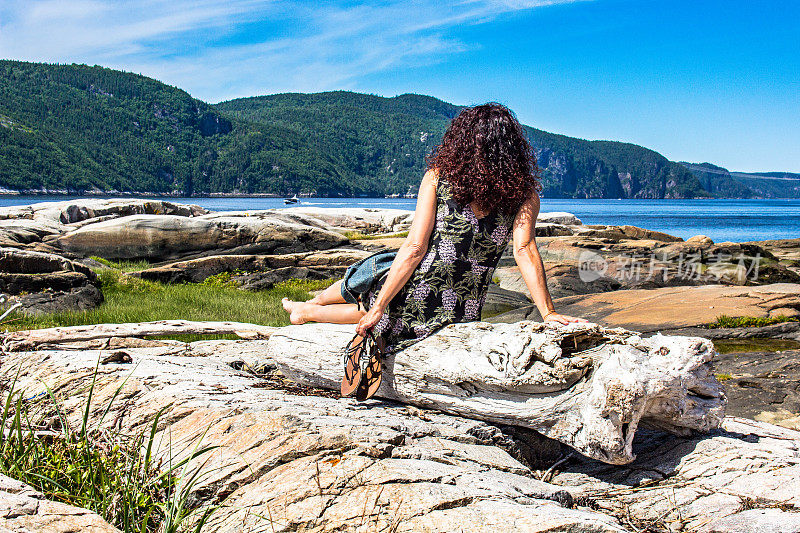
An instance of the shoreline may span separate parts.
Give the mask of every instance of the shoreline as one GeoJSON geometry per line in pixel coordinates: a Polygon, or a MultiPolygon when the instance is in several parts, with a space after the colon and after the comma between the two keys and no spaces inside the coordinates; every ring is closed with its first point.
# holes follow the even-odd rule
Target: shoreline
{"type": "MultiPolygon", "coordinates": [[[[79,193],[65,192],[19,191],[17,192],[0,192],[0,198],[37,197],[62,197],[66,199],[90,198],[95,199],[128,198],[142,198],[165,199],[178,198],[183,199],[202,198],[266,198],[283,199],[292,195],[281,195],[273,193],[211,193],[199,195],[188,195],[165,193],[135,192],[119,192],[115,193],[99,192],[87,192],[79,193]]],[[[315,198],[336,199],[346,200],[351,199],[416,199],[416,197],[396,196],[321,196],[298,194],[299,199],[315,198]]]]}
{"type": "MultiPolygon", "coordinates": [[[[696,235],[705,235],[717,242],[744,242],[795,238],[800,237],[800,199],[736,200],[732,199],[672,201],[637,199],[564,199],[542,198],[541,212],[574,212],[586,225],[617,226],[632,226],[649,229],[687,239],[696,235]]],[[[31,196],[0,196],[0,206],[4,209],[19,209],[27,205],[50,206],[74,204],[73,210],[85,204],[94,206],[107,203],[122,203],[163,202],[172,204],[193,205],[219,213],[243,211],[283,210],[289,208],[340,210],[344,213],[357,209],[365,209],[371,212],[388,209],[414,211],[416,199],[375,197],[301,197],[298,203],[287,204],[282,197],[268,196],[223,195],[186,197],[146,195],[81,196],[47,195],[39,194],[31,196]]]]}
{"type": "MultiPolygon", "coordinates": [[[[289,197],[294,193],[283,195],[272,193],[209,193],[188,195],[176,193],[135,192],[96,192],[86,191],[82,192],[52,191],[15,191],[4,189],[0,192],[0,198],[35,197],[40,196],[44,197],[83,198],[153,198],[157,199],[180,198],[184,199],[199,198],[270,198],[281,199],[289,197]]],[[[688,198],[600,198],[581,198],[540,196],[544,200],[608,201],[615,200],[638,201],[646,202],[655,201],[730,200],[754,201],[765,200],[800,200],[792,197],[721,197],[699,196],[688,198]]],[[[298,198],[317,198],[346,200],[367,199],[388,199],[392,200],[405,199],[416,199],[416,196],[367,195],[363,196],[326,196],[302,194],[297,193],[298,198]]]]}

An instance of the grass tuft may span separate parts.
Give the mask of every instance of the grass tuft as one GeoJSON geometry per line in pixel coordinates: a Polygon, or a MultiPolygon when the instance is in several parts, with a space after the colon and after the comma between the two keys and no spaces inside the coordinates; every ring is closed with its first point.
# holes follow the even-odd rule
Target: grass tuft
{"type": "Polygon", "coordinates": [[[407,237],[409,233],[408,231],[393,233],[389,233],[367,234],[357,231],[345,231],[343,234],[345,237],[351,240],[374,240],[388,238],[403,238],[407,237]]]}
{"type": "Polygon", "coordinates": [[[276,284],[275,283],[274,290],[285,291],[303,291],[307,293],[311,291],[324,290],[338,280],[330,279],[317,280],[307,279],[290,279],[276,284]]]}
{"type": "Polygon", "coordinates": [[[228,272],[222,272],[217,274],[209,276],[202,281],[200,285],[208,287],[224,289],[236,289],[239,284],[231,277],[236,273],[228,272]]]}
{"type": "MultiPolygon", "coordinates": [[[[161,412],[156,415],[151,426],[132,436],[91,427],[89,417],[98,373],[95,367],[79,428],[72,427],[54,391],[46,386],[46,393],[29,397],[24,391],[15,389],[16,377],[7,388],[0,418],[0,472],[30,485],[52,500],[92,510],[126,533],[175,533],[186,529],[189,523],[204,523],[216,508],[193,509],[186,503],[200,475],[200,469],[187,470],[189,463],[215,448],[196,446],[186,458],[173,464],[165,465],[153,458],[157,451],[156,434],[161,412]]],[[[99,426],[123,387],[124,381],[109,400],[97,422],[99,426]]]]}
{"type": "Polygon", "coordinates": [[[720,315],[715,321],[706,325],[706,327],[711,329],[724,328],[759,327],[780,323],[789,322],[797,322],[799,317],[789,317],[782,315],[771,317],[750,317],[746,316],[738,317],[732,317],[724,315],[720,315]]]}
{"type": "Polygon", "coordinates": [[[92,256],[89,258],[110,268],[127,272],[140,271],[151,267],[150,263],[145,260],[131,261],[127,260],[119,261],[113,261],[97,256],[92,256]]]}

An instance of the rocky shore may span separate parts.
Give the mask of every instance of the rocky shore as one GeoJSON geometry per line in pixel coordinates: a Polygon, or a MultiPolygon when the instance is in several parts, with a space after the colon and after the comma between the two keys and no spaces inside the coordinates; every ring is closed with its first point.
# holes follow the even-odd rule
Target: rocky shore
{"type": "MultiPolygon", "coordinates": [[[[677,437],[655,422],[631,431],[633,463],[608,465],[543,426],[535,432],[510,421],[490,421],[463,407],[477,391],[464,385],[455,396],[462,407],[444,407],[434,384],[412,392],[438,398],[412,407],[407,398],[390,396],[363,404],[337,399],[312,380],[300,385],[287,380],[291,366],[283,354],[298,350],[278,338],[334,338],[335,332],[273,334],[260,329],[236,340],[191,342],[144,340],[144,334],[106,333],[95,338],[13,347],[7,335],[0,361],[3,377],[20,370],[21,383],[34,394],[46,383],[68,399],[69,416],[80,417],[86,398],[85,384],[98,361],[122,350],[128,357],[100,366],[99,398],[109,398],[120,386],[124,400],[113,415],[93,419],[131,432],[148,424],[164,408],[158,431],[184,446],[159,452],[177,456],[200,437],[220,447],[196,497],[199,504],[223,504],[210,531],[327,531],[331,530],[446,531],[800,531],[800,391],[797,387],[800,339],[800,239],[739,243],[715,243],[702,235],[687,240],[639,227],[585,225],[570,213],[542,213],[536,235],[557,309],[601,325],[640,332],[644,347],[655,334],[712,339],[719,351],[698,363],[728,399],[727,417],[677,437]],[[709,328],[721,315],[761,320],[754,326],[737,322],[709,328]]],[[[109,261],[147,261],[149,265],[127,275],[163,283],[197,283],[224,273],[242,290],[259,291],[289,279],[338,278],[348,265],[375,251],[397,248],[414,214],[398,210],[298,208],[217,213],[156,199],[90,199],[0,208],[0,290],[17,311],[34,314],[95,308],[104,300],[96,272],[109,261]]],[[[0,479],[0,529],[70,531],[66,515],[84,517],[87,531],[113,531],[100,517],[51,505],[33,490],[0,479]]],[[[509,253],[496,272],[483,314],[488,328],[540,319],[509,253]]],[[[573,377],[591,385],[595,371],[584,355],[582,370],[573,377]]],[[[689,366],[677,367],[671,371],[686,385],[689,366]]],[[[447,352],[446,341],[414,357],[447,352]]],[[[577,380],[560,385],[571,391],[577,380]]],[[[687,408],[676,419],[689,419],[687,408]]]]}
{"type": "MultiPolygon", "coordinates": [[[[796,482],[800,460],[800,432],[742,418],[728,417],[710,434],[679,436],[640,427],[634,445],[637,459],[628,465],[610,465],[590,459],[524,428],[494,424],[385,400],[357,403],[316,389],[293,386],[276,373],[269,340],[211,341],[146,341],[116,337],[6,353],[2,367],[21,374],[21,386],[34,394],[47,383],[64,399],[69,417],[80,420],[86,401],[87,387],[98,361],[123,351],[129,357],[101,365],[94,393],[93,424],[134,432],[149,425],[160,410],[158,455],[179,460],[199,441],[218,447],[206,465],[207,473],[195,491],[198,504],[221,504],[208,531],[328,531],[332,530],[455,531],[579,531],[583,532],[708,531],[795,531],[800,523],[800,487],[796,482]],[[102,408],[115,393],[122,399],[109,414],[102,408]]],[[[13,531],[54,520],[42,515],[47,506],[31,502],[6,513],[0,525],[13,531]]]]}

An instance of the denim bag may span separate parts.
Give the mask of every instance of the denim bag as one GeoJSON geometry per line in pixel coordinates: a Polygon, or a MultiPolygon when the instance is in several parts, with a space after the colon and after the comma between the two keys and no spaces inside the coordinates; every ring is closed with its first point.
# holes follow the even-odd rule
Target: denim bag
{"type": "Polygon", "coordinates": [[[341,293],[346,302],[359,304],[366,308],[363,300],[365,296],[374,286],[388,271],[396,255],[396,252],[379,252],[363,259],[348,267],[345,273],[341,287],[341,293]]]}

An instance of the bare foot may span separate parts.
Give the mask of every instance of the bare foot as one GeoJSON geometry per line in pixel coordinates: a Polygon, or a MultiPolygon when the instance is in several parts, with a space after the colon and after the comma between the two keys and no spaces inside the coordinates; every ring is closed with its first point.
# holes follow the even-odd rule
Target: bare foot
{"type": "Polygon", "coordinates": [[[286,297],[282,299],[282,303],[284,310],[290,314],[290,320],[291,324],[299,325],[305,323],[307,320],[302,311],[306,304],[307,303],[293,301],[286,297]]]}

